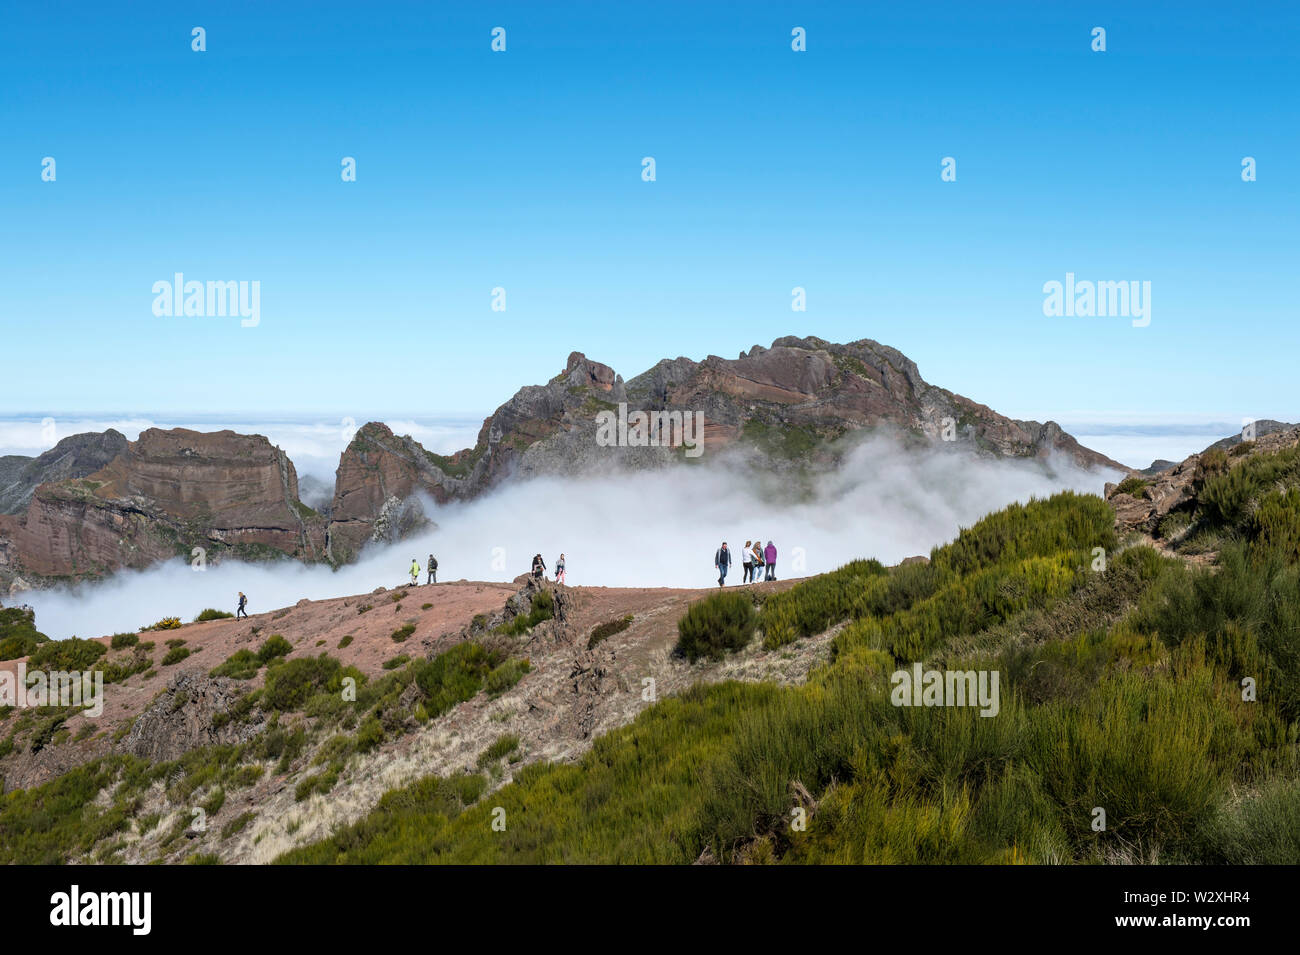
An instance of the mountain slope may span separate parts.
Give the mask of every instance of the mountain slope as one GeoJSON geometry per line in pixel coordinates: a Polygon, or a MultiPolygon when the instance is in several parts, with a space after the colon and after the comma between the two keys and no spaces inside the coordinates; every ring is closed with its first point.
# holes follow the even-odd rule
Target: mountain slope
{"type": "Polygon", "coordinates": [[[1016,421],[950,391],[925,383],[915,364],[896,350],[865,339],[840,346],[814,337],[777,339],[770,349],[756,346],[736,359],[666,359],[627,382],[611,368],[574,351],[562,371],[544,385],[523,387],[484,422],[475,446],[446,457],[431,454],[408,436],[396,437],[385,425],[373,422],[360,429],[341,458],[331,516],[331,555],[336,561],[350,559],[368,540],[391,540],[395,528],[421,526],[422,514],[415,496],[420,492],[439,502],[471,498],[505,481],[548,475],[598,474],[625,469],[654,469],[682,463],[690,457],[685,442],[615,446],[598,441],[603,416],[660,411],[702,415],[702,434],[680,436],[698,442],[700,457],[728,454],[765,470],[836,468],[852,443],[877,429],[892,429],[924,442],[949,440],[977,455],[1045,459],[1058,455],[1081,467],[1128,471],[1123,465],[1082,446],[1052,422],[1016,421]]]}

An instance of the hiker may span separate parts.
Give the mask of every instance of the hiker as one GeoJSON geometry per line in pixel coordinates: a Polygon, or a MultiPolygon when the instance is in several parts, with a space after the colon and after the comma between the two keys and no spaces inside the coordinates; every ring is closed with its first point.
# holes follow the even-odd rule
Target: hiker
{"type": "Polygon", "coordinates": [[[556,582],[560,584],[565,584],[565,554],[561,553],[555,565],[556,582]]]}
{"type": "Polygon", "coordinates": [[[541,553],[535,555],[532,567],[532,573],[535,579],[540,580],[544,579],[546,568],[541,553]]]}
{"type": "Polygon", "coordinates": [[[756,539],[753,543],[752,551],[753,573],[752,578],[753,582],[759,582],[762,578],[764,566],[764,555],[761,540],[756,539]]]}
{"type": "Polygon", "coordinates": [[[241,616],[247,619],[246,606],[247,600],[246,595],[242,592],[238,592],[238,604],[236,618],[237,620],[241,616]]]}
{"type": "Polygon", "coordinates": [[[765,580],[772,581],[776,580],[775,573],[775,566],[777,553],[772,541],[769,540],[764,551],[765,559],[766,573],[765,580]]]}
{"type": "Polygon", "coordinates": [[[420,569],[417,560],[413,556],[410,569],[411,585],[412,587],[418,586],[418,577],[420,569]]]}
{"type": "Polygon", "coordinates": [[[725,578],[731,562],[731,556],[726,543],[724,540],[715,555],[715,566],[719,572],[718,584],[721,587],[725,585],[725,578]]]}
{"type": "Polygon", "coordinates": [[[438,563],[434,555],[430,554],[428,558],[427,569],[428,578],[426,583],[431,584],[436,583],[436,574],[438,567],[438,563]]]}
{"type": "Polygon", "coordinates": [[[750,583],[753,579],[753,568],[752,541],[747,540],[742,551],[742,564],[743,572],[742,583],[750,583]]]}

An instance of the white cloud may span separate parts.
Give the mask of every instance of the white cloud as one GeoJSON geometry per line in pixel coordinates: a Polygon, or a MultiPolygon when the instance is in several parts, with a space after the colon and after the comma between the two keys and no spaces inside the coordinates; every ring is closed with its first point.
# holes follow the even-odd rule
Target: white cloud
{"type": "MultiPolygon", "coordinates": [[[[1085,472],[1059,461],[1046,469],[1039,462],[977,459],[954,449],[903,452],[895,442],[881,436],[861,446],[838,472],[822,477],[811,495],[800,501],[772,474],[760,484],[716,460],[701,465],[602,478],[545,478],[511,485],[473,502],[428,508],[438,527],[412,539],[367,552],[361,561],[336,571],[293,563],[255,564],[226,563],[198,573],[179,561],[75,589],[23,595],[37,610],[38,627],[51,636],[93,636],[134,629],[171,614],[188,620],[208,605],[233,611],[237,591],[245,591],[255,612],[291,605],[300,599],[357,594],[405,583],[412,556],[422,564],[432,550],[440,561],[439,579],[509,580],[528,570],[533,553],[542,552],[549,568],[563,550],[571,584],[648,587],[706,587],[714,585],[713,554],[724,538],[735,551],[755,536],[778,547],[778,576],[787,576],[795,547],[804,550],[807,575],[830,570],[856,557],[871,556],[891,564],[951,539],[960,528],[1007,504],[1069,488],[1096,493],[1116,475],[1085,472]],[[493,569],[494,547],[504,550],[505,570],[493,569]]],[[[729,584],[740,582],[739,566],[728,575],[729,584]]]]}

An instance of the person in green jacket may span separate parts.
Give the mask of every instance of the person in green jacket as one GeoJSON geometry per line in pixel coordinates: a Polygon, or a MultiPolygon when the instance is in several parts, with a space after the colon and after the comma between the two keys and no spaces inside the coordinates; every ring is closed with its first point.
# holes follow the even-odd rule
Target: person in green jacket
{"type": "Polygon", "coordinates": [[[420,567],[418,562],[414,557],[412,559],[410,570],[411,584],[413,586],[418,586],[418,579],[420,571],[420,567]]]}

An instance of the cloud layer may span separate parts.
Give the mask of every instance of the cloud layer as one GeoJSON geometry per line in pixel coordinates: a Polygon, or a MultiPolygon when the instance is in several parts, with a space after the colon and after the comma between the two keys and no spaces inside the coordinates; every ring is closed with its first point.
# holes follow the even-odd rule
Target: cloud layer
{"type": "MultiPolygon", "coordinates": [[[[904,450],[890,438],[877,437],[859,447],[840,470],[819,478],[811,494],[797,495],[774,475],[759,481],[721,462],[599,478],[547,478],[513,484],[470,503],[426,507],[437,527],[404,542],[368,550],[358,563],[336,570],[293,563],[246,564],[230,561],[197,573],[179,559],[142,572],[124,572],[102,582],[24,596],[37,609],[37,626],[52,637],[91,636],[136,629],[171,614],[188,620],[207,606],[234,611],[236,591],[247,593],[253,613],[288,606],[305,597],[317,600],[406,583],[412,557],[422,565],[432,551],[440,562],[439,579],[509,580],[528,570],[533,553],[542,552],[549,568],[565,552],[570,585],[703,588],[714,584],[713,554],[724,538],[735,552],[749,539],[773,540],[778,550],[777,576],[802,576],[828,571],[856,557],[876,557],[888,565],[952,539],[959,529],[1012,502],[1045,496],[1066,488],[1097,493],[1116,475],[1085,472],[1067,463],[976,459],[953,449],[904,450]]],[[[738,584],[741,574],[736,567],[727,580],[738,584]]]]}

